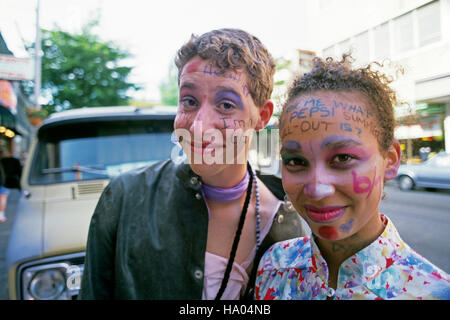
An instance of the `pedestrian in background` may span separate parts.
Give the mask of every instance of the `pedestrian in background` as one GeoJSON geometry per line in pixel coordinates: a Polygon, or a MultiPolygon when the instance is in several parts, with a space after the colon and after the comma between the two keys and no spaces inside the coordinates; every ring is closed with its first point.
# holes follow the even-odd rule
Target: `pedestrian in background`
{"type": "Polygon", "coordinates": [[[364,68],[352,69],[350,56],[344,55],[341,61],[315,59],[312,71],[296,79],[289,91],[287,101],[283,109],[280,124],[283,187],[294,206],[311,228],[313,236],[284,241],[272,246],[260,261],[254,296],[259,299],[450,299],[450,279],[449,275],[418,254],[403,241],[388,216],[380,213],[380,203],[383,193],[384,182],[396,178],[402,152],[399,143],[394,137],[395,122],[393,108],[396,103],[396,93],[389,87],[390,79],[370,66],[364,68]]]}
{"type": "Polygon", "coordinates": [[[5,187],[6,175],[6,173],[2,163],[4,158],[8,156],[8,154],[5,150],[1,149],[0,150],[0,223],[3,223],[7,221],[7,219],[5,215],[5,212],[7,204],[7,200],[10,193],[9,189],[5,187]]]}

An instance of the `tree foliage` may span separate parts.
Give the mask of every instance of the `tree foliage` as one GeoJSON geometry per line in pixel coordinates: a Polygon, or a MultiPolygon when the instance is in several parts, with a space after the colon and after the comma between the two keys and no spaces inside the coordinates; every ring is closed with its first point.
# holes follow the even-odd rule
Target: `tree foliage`
{"type": "Polygon", "coordinates": [[[49,102],[42,107],[50,113],[74,108],[100,106],[114,106],[127,104],[129,99],[128,94],[130,90],[139,90],[138,86],[128,81],[128,77],[133,67],[124,66],[120,63],[131,56],[128,52],[120,48],[112,42],[101,42],[97,35],[92,34],[91,29],[97,23],[90,21],[79,34],[73,34],[60,30],[42,30],[42,94],[49,102]]]}
{"type": "Polygon", "coordinates": [[[175,65],[171,64],[169,68],[167,78],[161,82],[160,86],[159,86],[161,98],[161,102],[163,105],[174,106],[178,106],[178,71],[175,65]]]}

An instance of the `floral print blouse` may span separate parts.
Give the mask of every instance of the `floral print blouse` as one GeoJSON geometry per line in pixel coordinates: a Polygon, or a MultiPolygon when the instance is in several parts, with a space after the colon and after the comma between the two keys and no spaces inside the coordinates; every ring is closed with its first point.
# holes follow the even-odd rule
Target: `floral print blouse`
{"type": "Polygon", "coordinates": [[[255,299],[282,299],[286,300],[295,299],[303,300],[332,298],[340,300],[355,299],[450,299],[450,276],[435,266],[408,246],[400,237],[394,225],[386,216],[382,216],[386,226],[384,232],[372,243],[343,262],[339,269],[338,275],[337,290],[327,286],[328,270],[326,263],[313,239],[309,237],[302,237],[276,243],[266,252],[260,262],[256,279],[255,294],[255,299]]]}

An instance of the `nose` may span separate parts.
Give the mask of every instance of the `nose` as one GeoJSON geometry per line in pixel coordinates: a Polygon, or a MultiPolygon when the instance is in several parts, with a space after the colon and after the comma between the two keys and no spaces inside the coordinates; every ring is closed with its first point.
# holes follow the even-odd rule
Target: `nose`
{"type": "Polygon", "coordinates": [[[319,200],[334,194],[335,190],[334,186],[328,184],[316,182],[309,182],[305,185],[304,190],[304,194],[310,198],[314,200],[319,200]]]}
{"type": "Polygon", "coordinates": [[[206,95],[205,97],[204,95],[202,102],[202,103],[195,116],[194,120],[191,124],[190,129],[191,132],[204,133],[202,132],[213,127],[212,122],[213,118],[209,111],[213,109],[208,106],[206,95]]]}

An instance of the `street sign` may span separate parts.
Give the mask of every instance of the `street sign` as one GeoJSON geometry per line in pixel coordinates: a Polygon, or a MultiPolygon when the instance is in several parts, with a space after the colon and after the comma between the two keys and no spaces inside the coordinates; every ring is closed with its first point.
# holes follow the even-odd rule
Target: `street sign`
{"type": "Polygon", "coordinates": [[[34,61],[30,58],[17,58],[11,55],[6,55],[0,54],[0,79],[17,80],[32,80],[34,77],[34,61]]]}

